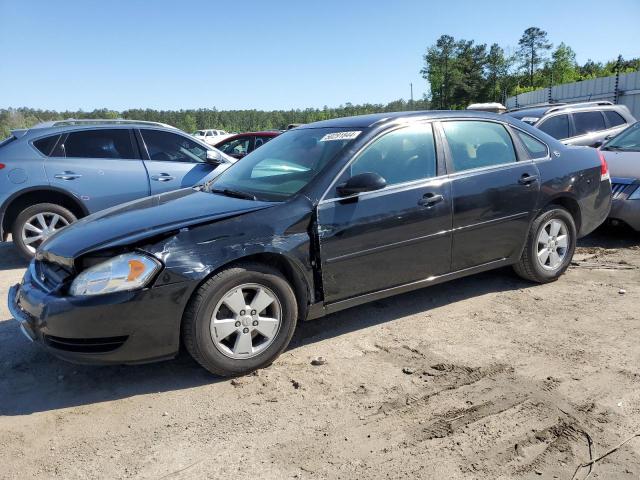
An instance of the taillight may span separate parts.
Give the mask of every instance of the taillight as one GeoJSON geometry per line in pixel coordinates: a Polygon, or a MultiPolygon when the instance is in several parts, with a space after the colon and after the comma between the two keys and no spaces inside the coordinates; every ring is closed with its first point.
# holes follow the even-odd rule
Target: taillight
{"type": "Polygon", "coordinates": [[[2,163],[0,163],[0,170],[4,169],[6,165],[2,163]]]}
{"type": "Polygon", "coordinates": [[[601,165],[601,181],[608,180],[610,180],[609,170],[608,169],[608,165],[604,156],[602,152],[598,150],[598,153],[601,165]]]}

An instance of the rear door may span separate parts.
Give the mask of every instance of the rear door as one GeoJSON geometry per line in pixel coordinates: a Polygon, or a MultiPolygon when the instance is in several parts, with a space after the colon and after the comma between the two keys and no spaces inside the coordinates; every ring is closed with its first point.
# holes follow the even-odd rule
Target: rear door
{"type": "Polygon", "coordinates": [[[402,128],[386,134],[373,142],[355,158],[318,206],[318,224],[325,300],[329,303],[447,273],[450,269],[451,251],[451,199],[449,185],[445,176],[439,175],[433,131],[430,124],[402,128]],[[387,185],[384,189],[360,194],[349,198],[338,198],[335,187],[356,174],[374,172],[385,178],[387,185]]]}
{"type": "Polygon", "coordinates": [[[184,135],[170,131],[148,128],[143,128],[138,130],[137,136],[146,168],[150,179],[151,195],[187,187],[193,186],[216,168],[216,164],[207,162],[207,150],[204,146],[184,135]]]}
{"type": "Polygon", "coordinates": [[[527,158],[519,161],[514,142],[509,131],[502,123],[482,120],[453,120],[441,122],[448,149],[448,171],[450,175],[453,206],[453,227],[452,270],[457,271],[513,257],[518,254],[524,243],[535,208],[540,187],[539,173],[535,163],[527,158]]]}
{"type": "Polygon", "coordinates": [[[149,184],[145,168],[135,148],[132,130],[130,128],[115,128],[88,129],[73,131],[62,135],[44,163],[47,176],[51,185],[70,192],[80,199],[91,213],[108,207],[149,195],[149,184]]]}
{"type": "Polygon", "coordinates": [[[567,143],[572,145],[593,146],[597,141],[602,141],[607,134],[606,132],[607,128],[604,116],[602,112],[597,110],[591,111],[577,111],[572,114],[573,124],[574,127],[572,136],[567,143]]]}

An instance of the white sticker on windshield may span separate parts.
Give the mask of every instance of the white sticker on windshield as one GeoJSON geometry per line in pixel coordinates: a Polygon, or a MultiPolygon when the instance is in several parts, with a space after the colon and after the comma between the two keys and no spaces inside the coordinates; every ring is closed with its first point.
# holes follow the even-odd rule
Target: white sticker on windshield
{"type": "Polygon", "coordinates": [[[539,117],[523,117],[521,120],[526,123],[532,124],[536,123],[539,119],[539,117]]]}
{"type": "Polygon", "coordinates": [[[344,132],[336,132],[327,134],[320,139],[319,142],[332,141],[351,140],[356,138],[362,131],[346,131],[344,132]]]}

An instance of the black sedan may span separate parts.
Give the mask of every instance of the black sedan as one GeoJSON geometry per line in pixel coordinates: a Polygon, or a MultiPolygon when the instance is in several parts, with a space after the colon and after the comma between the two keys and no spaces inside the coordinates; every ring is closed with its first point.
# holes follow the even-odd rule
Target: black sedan
{"type": "Polygon", "coordinates": [[[611,186],[605,162],[595,149],[567,147],[538,130],[510,117],[478,112],[413,112],[345,118],[305,125],[283,133],[208,183],[122,205],[86,218],[60,231],[43,243],[20,284],[11,288],[8,305],[26,335],[58,356],[77,362],[110,363],[148,362],[176,356],[182,342],[197,361],[214,374],[238,375],[269,364],[287,347],[298,321],[316,318],[366,302],[510,264],[519,275],[534,282],[554,282],[569,266],[577,238],[594,230],[608,215],[611,204],[611,186]]]}

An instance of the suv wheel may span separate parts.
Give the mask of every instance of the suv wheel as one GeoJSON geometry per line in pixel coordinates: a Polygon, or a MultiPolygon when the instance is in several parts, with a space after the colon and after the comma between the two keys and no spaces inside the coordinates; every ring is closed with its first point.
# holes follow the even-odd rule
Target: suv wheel
{"type": "Polygon", "coordinates": [[[17,217],[13,224],[12,233],[12,239],[19,252],[26,259],[32,259],[38,247],[41,243],[57,231],[74,222],[76,219],[75,215],[67,209],[59,205],[48,203],[43,203],[31,206],[22,211],[17,217]]]}
{"type": "Polygon", "coordinates": [[[247,263],[221,271],[203,284],[190,301],[183,318],[182,335],[185,346],[194,359],[212,373],[223,376],[241,375],[266,366],[273,362],[287,346],[294,332],[298,315],[296,298],[290,285],[277,270],[262,264],[247,263]]]}
{"type": "Polygon", "coordinates": [[[567,269],[574,254],[576,243],[576,229],[574,220],[570,213],[563,208],[554,206],[544,210],[533,222],[528,236],[526,246],[518,263],[514,265],[514,269],[518,275],[525,279],[540,283],[545,283],[557,280],[567,269]]]}

